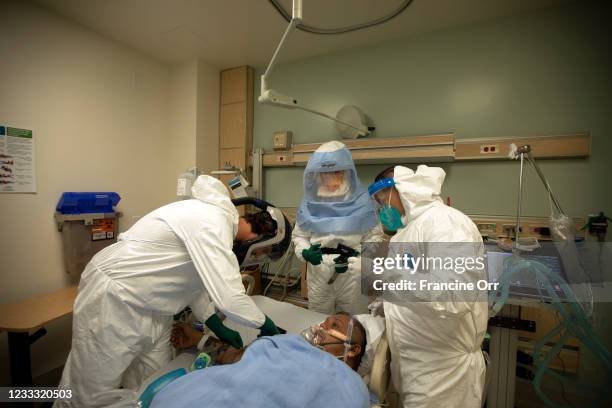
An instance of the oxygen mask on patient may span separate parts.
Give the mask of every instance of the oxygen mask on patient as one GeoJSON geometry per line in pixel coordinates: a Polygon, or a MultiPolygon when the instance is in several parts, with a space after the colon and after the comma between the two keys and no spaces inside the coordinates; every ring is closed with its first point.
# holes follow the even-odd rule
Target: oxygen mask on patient
{"type": "Polygon", "coordinates": [[[326,329],[320,324],[309,327],[301,332],[302,337],[310,344],[315,347],[327,352],[346,362],[351,347],[354,343],[351,340],[354,321],[351,317],[349,321],[346,334],[332,328],[326,329]],[[336,355],[326,347],[335,345],[344,345],[343,351],[341,355],[336,355]]]}

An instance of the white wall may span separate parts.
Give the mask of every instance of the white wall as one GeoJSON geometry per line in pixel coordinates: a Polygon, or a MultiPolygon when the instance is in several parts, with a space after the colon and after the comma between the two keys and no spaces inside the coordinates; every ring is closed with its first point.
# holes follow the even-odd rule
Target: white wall
{"type": "Polygon", "coordinates": [[[202,61],[190,61],[172,67],[170,77],[170,103],[169,134],[171,142],[168,147],[169,167],[169,173],[177,176],[189,168],[197,167],[207,172],[218,169],[218,133],[220,72],[218,68],[202,61]]]}
{"type": "MultiPolygon", "coordinates": [[[[212,67],[201,67],[195,62],[173,68],[28,3],[1,1],[0,12],[3,18],[0,32],[0,124],[33,129],[36,146],[36,170],[38,190],[36,194],[0,194],[0,305],[52,291],[68,285],[70,281],[63,269],[60,236],[53,222],[54,207],[63,191],[116,191],[123,197],[118,207],[124,214],[119,229],[125,230],[139,217],[175,198],[176,175],[184,169],[195,164],[196,117],[206,117],[209,126],[204,134],[217,144],[216,122],[209,119],[218,116],[217,111],[200,112],[198,72],[207,71],[206,82],[212,89],[204,107],[218,109],[218,72],[212,67]]],[[[46,326],[50,333],[33,345],[33,372],[35,376],[63,364],[70,344],[70,317],[46,326]]],[[[0,385],[8,384],[8,367],[6,333],[0,335],[0,385]]]]}
{"type": "Polygon", "coordinates": [[[196,143],[196,160],[197,166],[207,172],[218,169],[218,153],[219,145],[218,141],[219,121],[220,87],[220,69],[202,61],[198,61],[197,68],[198,75],[197,88],[198,95],[197,100],[196,143]]]}
{"type": "Polygon", "coordinates": [[[171,67],[170,86],[170,113],[167,130],[168,136],[172,141],[167,147],[168,167],[169,173],[177,176],[187,169],[195,166],[196,129],[197,83],[197,62],[189,62],[171,67]]]}

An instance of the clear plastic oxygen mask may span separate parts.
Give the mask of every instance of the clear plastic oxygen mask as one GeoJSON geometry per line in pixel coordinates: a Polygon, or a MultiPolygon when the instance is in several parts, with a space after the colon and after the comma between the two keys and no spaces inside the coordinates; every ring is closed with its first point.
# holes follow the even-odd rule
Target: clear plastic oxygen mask
{"type": "Polygon", "coordinates": [[[344,349],[342,355],[336,356],[335,357],[346,362],[347,360],[350,349],[353,344],[351,340],[354,323],[352,317],[349,321],[346,334],[333,329],[325,329],[320,324],[309,327],[301,332],[302,337],[310,344],[326,352],[325,346],[332,345],[344,345],[344,349]],[[326,341],[329,337],[333,337],[334,341],[326,341]]]}

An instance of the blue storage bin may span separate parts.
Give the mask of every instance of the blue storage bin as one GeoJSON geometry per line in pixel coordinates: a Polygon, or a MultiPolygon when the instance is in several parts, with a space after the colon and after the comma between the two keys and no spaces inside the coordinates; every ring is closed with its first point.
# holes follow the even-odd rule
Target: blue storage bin
{"type": "Polygon", "coordinates": [[[61,197],[57,205],[56,209],[59,213],[64,214],[102,213],[111,213],[115,211],[113,207],[117,205],[121,198],[116,192],[64,192],[61,197]]]}

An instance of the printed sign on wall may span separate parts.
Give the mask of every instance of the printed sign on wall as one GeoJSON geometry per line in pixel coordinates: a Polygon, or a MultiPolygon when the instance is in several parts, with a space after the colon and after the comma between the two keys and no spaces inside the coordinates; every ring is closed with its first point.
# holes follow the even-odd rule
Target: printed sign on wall
{"type": "Polygon", "coordinates": [[[36,193],[34,150],[34,138],[32,130],[18,128],[0,125],[0,192],[9,193],[36,193]]]}

